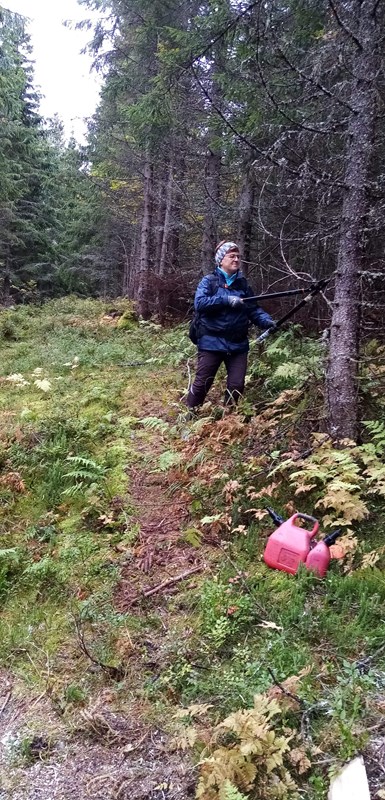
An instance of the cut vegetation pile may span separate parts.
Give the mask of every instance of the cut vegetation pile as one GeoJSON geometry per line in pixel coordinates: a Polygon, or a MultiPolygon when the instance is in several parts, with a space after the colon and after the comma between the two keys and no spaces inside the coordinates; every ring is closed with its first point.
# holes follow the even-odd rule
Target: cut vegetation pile
{"type": "Polygon", "coordinates": [[[217,404],[221,387],[215,390],[197,421],[185,423],[180,399],[186,388],[194,351],[183,328],[163,330],[152,323],[138,323],[127,302],[106,303],[69,298],[40,306],[1,311],[0,442],[0,643],[2,682],[0,691],[1,787],[6,800],[97,798],[155,800],[193,797],[226,800],[305,797],[314,800],[326,798],[331,775],[357,753],[364,753],[373,797],[385,797],[385,776],[379,765],[384,748],[383,712],[385,707],[384,582],[385,410],[381,390],[385,353],[377,343],[368,344],[362,377],[362,440],[337,451],[325,432],[322,387],[324,347],[292,328],[270,343],[263,354],[252,351],[248,392],[237,413],[225,413],[217,404]],[[333,560],[327,577],[322,581],[302,569],[296,577],[268,569],[261,558],[272,524],[265,510],[268,504],[287,517],[296,509],[319,516],[324,532],[343,525],[343,559],[333,560]]]}

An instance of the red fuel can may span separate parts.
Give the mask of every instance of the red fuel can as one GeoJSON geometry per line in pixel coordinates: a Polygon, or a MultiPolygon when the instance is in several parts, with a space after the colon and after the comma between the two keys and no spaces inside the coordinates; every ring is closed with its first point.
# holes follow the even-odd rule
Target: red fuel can
{"type": "Polygon", "coordinates": [[[264,560],[270,567],[288,572],[288,573],[295,574],[300,563],[305,563],[312,546],[311,543],[318,531],[319,527],[319,523],[315,518],[305,514],[297,513],[281,524],[273,534],[269,537],[264,554],[264,560]],[[297,519],[302,519],[313,523],[313,527],[310,531],[295,524],[297,519]]]}
{"type": "Polygon", "coordinates": [[[306,560],[306,568],[311,571],[315,572],[320,577],[325,577],[330,563],[331,558],[329,548],[324,541],[319,541],[310,551],[306,560]]]}
{"type": "Polygon", "coordinates": [[[335,542],[337,538],[341,535],[342,531],[340,528],[329,534],[322,540],[316,543],[309,553],[306,560],[306,568],[316,573],[321,578],[325,577],[330,563],[331,557],[330,548],[335,542]]]}

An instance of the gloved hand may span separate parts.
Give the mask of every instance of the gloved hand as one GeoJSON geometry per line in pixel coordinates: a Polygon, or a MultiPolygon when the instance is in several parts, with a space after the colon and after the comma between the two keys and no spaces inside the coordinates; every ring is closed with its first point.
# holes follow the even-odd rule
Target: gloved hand
{"type": "Polygon", "coordinates": [[[243,304],[243,299],[237,296],[230,296],[232,295],[228,296],[228,304],[232,307],[234,307],[239,306],[243,304]]]}
{"type": "Polygon", "coordinates": [[[278,329],[276,322],[272,320],[270,324],[268,326],[263,332],[263,333],[258,335],[256,339],[257,343],[261,343],[267,339],[271,333],[275,333],[273,332],[278,329]]]}

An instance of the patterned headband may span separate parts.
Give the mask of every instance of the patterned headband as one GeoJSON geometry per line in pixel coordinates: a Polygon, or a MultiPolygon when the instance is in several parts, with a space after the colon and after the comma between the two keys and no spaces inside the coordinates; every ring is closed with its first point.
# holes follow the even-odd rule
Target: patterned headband
{"type": "Polygon", "coordinates": [[[218,267],[221,263],[224,257],[230,250],[235,249],[240,250],[237,244],[233,242],[227,241],[222,244],[217,250],[215,254],[215,262],[218,267]]]}

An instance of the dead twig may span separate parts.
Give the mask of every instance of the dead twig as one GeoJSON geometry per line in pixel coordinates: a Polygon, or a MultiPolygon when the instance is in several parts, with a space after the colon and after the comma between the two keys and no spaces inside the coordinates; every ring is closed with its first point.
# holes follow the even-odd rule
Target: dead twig
{"type": "Polygon", "coordinates": [[[80,647],[82,651],[89,659],[93,663],[98,666],[104,671],[109,674],[112,679],[119,681],[123,679],[125,674],[124,670],[120,667],[116,667],[105,664],[93,656],[85,642],[84,633],[82,629],[80,620],[74,617],[74,620],[77,634],[80,647]]]}
{"type": "Polygon", "coordinates": [[[373,654],[367,657],[356,662],[357,670],[361,673],[366,673],[369,669],[371,664],[376,658],[379,655],[385,650],[385,643],[383,643],[373,654]]]}
{"type": "MultiPolygon", "coordinates": [[[[87,796],[91,797],[90,791],[92,786],[92,791],[95,792],[95,784],[102,783],[106,781],[112,781],[114,774],[113,770],[108,772],[97,776],[88,781],[86,789],[87,796]]],[[[113,789],[114,794],[113,795],[114,800],[121,796],[121,790],[124,788],[128,788],[135,780],[125,776],[119,778],[116,784],[113,789]],[[119,790],[115,794],[115,787],[119,790]]],[[[99,789],[102,787],[98,787],[99,789]]]]}
{"type": "Polygon", "coordinates": [[[131,605],[136,604],[141,598],[145,597],[149,597],[160,592],[165,589],[174,584],[184,580],[191,575],[195,574],[204,568],[201,566],[196,566],[174,577],[169,579],[158,585],[150,589],[144,590],[142,593],[132,600],[131,605]]]}
{"type": "Polygon", "coordinates": [[[130,754],[138,750],[146,739],[150,734],[150,733],[149,729],[138,741],[134,746],[130,743],[123,747],[123,751],[122,751],[125,756],[132,755],[130,754]]]}
{"type": "Polygon", "coordinates": [[[0,716],[4,711],[12,695],[12,688],[11,688],[6,696],[0,709],[0,716]]]}
{"type": "Polygon", "coordinates": [[[113,800],[117,800],[122,797],[123,793],[124,792],[135,783],[139,779],[136,777],[134,778],[122,777],[113,788],[113,795],[112,793],[113,800]]]}
{"type": "Polygon", "coordinates": [[[286,689],[276,678],[271,668],[268,666],[267,670],[272,678],[275,686],[276,686],[280,689],[282,693],[293,700],[298,704],[300,708],[304,710],[307,708],[306,704],[303,700],[286,689]]]}

